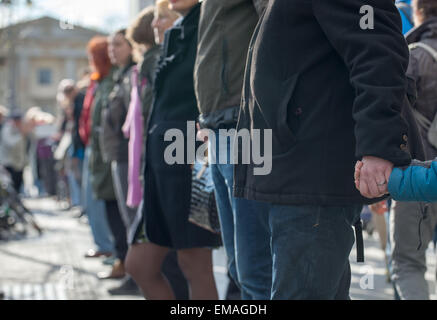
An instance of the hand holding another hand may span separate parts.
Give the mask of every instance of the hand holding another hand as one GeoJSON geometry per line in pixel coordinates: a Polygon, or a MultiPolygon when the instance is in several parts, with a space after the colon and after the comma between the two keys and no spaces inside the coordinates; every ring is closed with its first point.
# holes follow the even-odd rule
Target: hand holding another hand
{"type": "Polygon", "coordinates": [[[381,197],[388,193],[388,183],[390,175],[393,169],[393,164],[386,160],[371,156],[364,156],[362,161],[358,161],[355,167],[355,185],[356,187],[364,197],[371,199],[381,197]]]}

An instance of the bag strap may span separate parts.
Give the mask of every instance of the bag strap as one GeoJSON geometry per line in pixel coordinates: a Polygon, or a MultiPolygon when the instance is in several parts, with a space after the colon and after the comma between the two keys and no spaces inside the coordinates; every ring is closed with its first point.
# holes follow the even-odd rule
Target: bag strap
{"type": "Polygon", "coordinates": [[[421,48],[428,52],[433,58],[435,61],[436,63],[437,61],[437,52],[435,49],[428,45],[422,42],[417,42],[409,45],[409,49],[412,50],[420,47],[421,48]]]}

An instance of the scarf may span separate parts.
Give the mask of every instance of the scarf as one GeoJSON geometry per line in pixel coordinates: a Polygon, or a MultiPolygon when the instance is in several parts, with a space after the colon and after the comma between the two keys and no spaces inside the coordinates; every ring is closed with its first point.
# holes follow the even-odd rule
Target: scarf
{"type": "Polygon", "coordinates": [[[132,89],[129,107],[125,122],[122,128],[125,137],[129,139],[128,154],[128,183],[127,206],[134,208],[138,207],[142,199],[142,187],[140,179],[141,161],[143,150],[143,125],[142,108],[140,96],[140,92],[147,83],[145,79],[140,85],[138,81],[139,74],[138,69],[135,65],[131,77],[132,89]]]}

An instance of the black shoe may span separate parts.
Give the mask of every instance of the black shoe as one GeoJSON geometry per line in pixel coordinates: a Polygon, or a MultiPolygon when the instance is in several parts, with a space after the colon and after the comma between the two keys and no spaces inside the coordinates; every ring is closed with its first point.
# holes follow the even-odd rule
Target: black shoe
{"type": "Polygon", "coordinates": [[[108,293],[112,295],[137,295],[141,296],[142,295],[140,290],[134,280],[130,277],[129,277],[125,279],[127,280],[123,280],[122,284],[119,286],[108,290],[108,293]]]}

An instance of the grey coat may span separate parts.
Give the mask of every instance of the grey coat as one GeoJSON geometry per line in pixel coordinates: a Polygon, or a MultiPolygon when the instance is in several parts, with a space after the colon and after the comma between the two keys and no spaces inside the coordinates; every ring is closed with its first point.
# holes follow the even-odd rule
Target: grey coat
{"type": "MultiPolygon", "coordinates": [[[[429,52],[422,48],[411,49],[410,62],[407,74],[416,81],[417,93],[417,98],[415,106],[416,110],[432,122],[437,112],[437,61],[433,58],[429,52]]],[[[407,41],[409,44],[419,42],[427,44],[437,51],[437,17],[427,21],[420,26],[410,31],[407,35],[407,41]]],[[[426,160],[431,160],[437,157],[437,149],[432,146],[428,140],[427,135],[427,130],[422,123],[418,121],[419,126],[422,137],[425,150],[425,154],[426,160]]]]}

